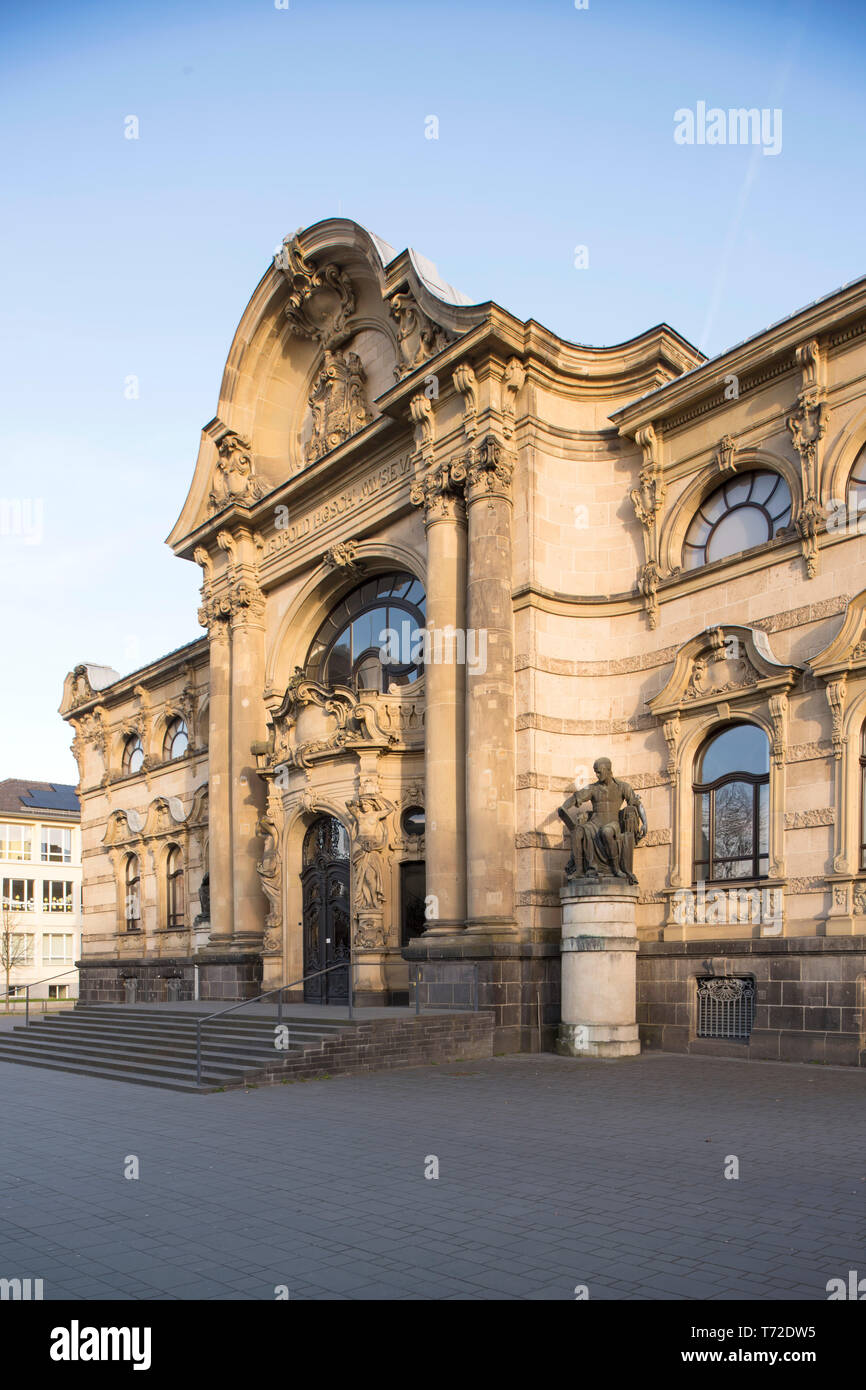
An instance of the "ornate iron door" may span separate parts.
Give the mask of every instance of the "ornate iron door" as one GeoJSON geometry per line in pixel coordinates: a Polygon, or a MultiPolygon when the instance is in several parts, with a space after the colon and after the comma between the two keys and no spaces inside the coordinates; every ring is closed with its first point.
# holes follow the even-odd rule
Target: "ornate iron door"
{"type": "MultiPolygon", "coordinates": [[[[350,912],[350,873],[348,836],[344,826],[333,817],[320,817],[308,830],[304,843],[302,881],[303,908],[304,976],[351,959],[350,912]]],[[[348,969],[332,971],[305,981],[304,996],[306,1002],[323,1003],[342,1003],[348,999],[348,969]]]]}

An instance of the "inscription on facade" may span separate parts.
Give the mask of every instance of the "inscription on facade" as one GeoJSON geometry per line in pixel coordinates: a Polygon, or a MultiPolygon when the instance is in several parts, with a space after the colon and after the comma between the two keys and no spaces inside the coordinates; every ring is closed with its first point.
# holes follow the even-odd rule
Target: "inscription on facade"
{"type": "Polygon", "coordinates": [[[351,485],[312,511],[304,514],[295,521],[288,518],[286,525],[277,527],[276,532],[267,540],[267,553],[273,554],[315,532],[329,521],[351,512],[382,491],[393,482],[410,476],[411,468],[410,460],[407,456],[380,467],[351,485]]]}

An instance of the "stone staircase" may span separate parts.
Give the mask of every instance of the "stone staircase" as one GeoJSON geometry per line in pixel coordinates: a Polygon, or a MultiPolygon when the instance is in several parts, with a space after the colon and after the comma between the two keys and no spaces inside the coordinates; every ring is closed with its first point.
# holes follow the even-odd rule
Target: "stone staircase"
{"type": "Polygon", "coordinates": [[[196,1013],[189,1011],[119,1005],[83,1005],[0,1033],[0,1061],[184,1092],[211,1092],[224,1089],[442,1061],[492,1056],[493,1020],[492,1013],[443,1013],[368,1020],[282,1014],[284,1047],[275,1048],[276,1016],[226,1017],[207,1024],[202,1031],[202,1084],[196,1082],[196,1013]]]}

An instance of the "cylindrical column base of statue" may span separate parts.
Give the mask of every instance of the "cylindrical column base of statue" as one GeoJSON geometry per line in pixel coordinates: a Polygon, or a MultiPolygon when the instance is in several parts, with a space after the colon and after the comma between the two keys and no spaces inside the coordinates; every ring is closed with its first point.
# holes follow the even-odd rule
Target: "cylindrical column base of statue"
{"type": "Polygon", "coordinates": [[[562,1006],[556,1049],[562,1056],[608,1058],[639,1055],[640,1046],[636,1016],[636,916],[637,886],[615,877],[570,879],[560,891],[562,906],[562,1006]]]}

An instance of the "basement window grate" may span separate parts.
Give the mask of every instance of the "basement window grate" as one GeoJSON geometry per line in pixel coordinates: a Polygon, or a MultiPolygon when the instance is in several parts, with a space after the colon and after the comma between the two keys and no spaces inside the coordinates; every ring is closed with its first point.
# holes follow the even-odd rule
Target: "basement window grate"
{"type": "Polygon", "coordinates": [[[753,1026],[755,1002],[755,984],[754,979],[728,976],[698,978],[698,1010],[697,1037],[739,1040],[748,1039],[753,1026]]]}

